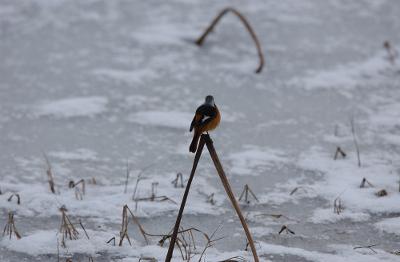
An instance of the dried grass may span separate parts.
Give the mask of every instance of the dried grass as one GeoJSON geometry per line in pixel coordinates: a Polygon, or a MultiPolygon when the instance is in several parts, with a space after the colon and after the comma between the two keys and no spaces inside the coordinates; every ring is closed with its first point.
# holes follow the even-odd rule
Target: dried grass
{"type": "Polygon", "coordinates": [[[290,234],[289,233],[294,235],[296,233],[290,229],[289,228],[287,225],[283,225],[278,233],[279,234],[283,233],[281,232],[286,232],[286,234],[290,234]]]}
{"type": "Polygon", "coordinates": [[[178,204],[176,202],[167,196],[163,195],[161,196],[157,196],[157,188],[159,184],[158,182],[153,182],[151,185],[151,193],[149,197],[137,198],[133,199],[135,202],[135,210],[137,210],[138,204],[139,202],[144,201],[159,202],[163,202],[168,201],[174,204],[178,204]]]}
{"type": "Polygon", "coordinates": [[[358,163],[358,167],[362,167],[361,166],[360,151],[356,135],[354,120],[353,116],[350,120],[351,130],[352,135],[353,139],[353,142],[356,150],[358,163]]]}
{"type": "Polygon", "coordinates": [[[222,227],[222,224],[220,224],[209,237],[206,235],[207,242],[203,250],[200,255],[198,262],[201,262],[202,257],[203,257],[206,252],[207,249],[215,245],[216,242],[224,238],[221,237],[221,238],[214,239],[215,235],[220,228],[222,227]]]}
{"type": "Polygon", "coordinates": [[[106,242],[108,244],[112,242],[113,242],[113,246],[117,245],[116,244],[115,241],[116,241],[115,237],[112,237],[111,239],[106,242]]]}
{"type": "Polygon", "coordinates": [[[340,197],[337,197],[334,201],[334,213],[335,213],[339,215],[344,209],[342,201],[340,197]]]}
{"type": "Polygon", "coordinates": [[[50,190],[53,194],[56,194],[55,187],[54,177],[53,174],[51,165],[49,160],[46,154],[44,153],[43,152],[44,159],[45,157],[46,167],[47,165],[46,173],[48,178],[48,182],[50,190]]]}
{"type": "Polygon", "coordinates": [[[61,223],[59,231],[61,233],[62,237],[61,242],[61,246],[66,249],[66,241],[67,239],[71,240],[75,240],[78,239],[79,233],[71,222],[67,214],[67,210],[65,206],[62,206],[59,210],[61,213],[61,223]]]}
{"type": "Polygon", "coordinates": [[[11,202],[14,196],[17,198],[17,204],[20,205],[21,201],[20,195],[16,193],[12,193],[14,194],[11,194],[9,198],[6,200],[9,202],[11,202]]]}
{"type": "Polygon", "coordinates": [[[235,256],[233,257],[219,261],[217,262],[238,262],[247,261],[246,259],[240,256],[235,256]]]}
{"type": "Polygon", "coordinates": [[[216,201],[214,199],[214,193],[211,193],[211,194],[207,196],[207,203],[210,203],[211,205],[215,205],[216,201]]]}
{"type": "Polygon", "coordinates": [[[257,217],[264,217],[262,216],[266,217],[264,216],[275,218],[273,219],[278,219],[285,218],[286,220],[297,221],[297,220],[290,218],[288,216],[281,214],[270,214],[266,213],[264,214],[258,214],[254,216],[257,217]]]}
{"type": "Polygon", "coordinates": [[[144,179],[143,176],[144,172],[153,166],[155,164],[152,164],[147,166],[141,170],[140,171],[138,174],[135,185],[132,197],[132,200],[135,200],[136,199],[136,195],[138,188],[139,182],[144,179]]]}
{"type": "MultiPolygon", "coordinates": [[[[180,252],[182,259],[188,261],[195,255],[195,251],[197,250],[195,237],[195,233],[199,233],[204,237],[207,242],[206,246],[202,253],[203,254],[208,247],[212,246],[215,242],[220,239],[212,239],[213,237],[209,237],[206,233],[194,227],[191,227],[184,230],[181,226],[179,230],[178,230],[176,238],[174,242],[174,247],[177,247],[180,252]]],[[[161,235],[150,234],[146,233],[146,235],[151,236],[156,236],[162,238],[158,242],[160,246],[163,246],[167,240],[170,240],[170,246],[171,244],[171,240],[173,236],[172,231],[169,234],[161,235]]]]}
{"type": "Polygon", "coordinates": [[[336,152],[335,150],[334,160],[338,160],[337,159],[339,155],[343,158],[347,157],[346,156],[346,153],[340,148],[342,147],[337,147],[336,152]]]}
{"type": "Polygon", "coordinates": [[[157,262],[157,259],[153,257],[141,257],[140,259],[139,257],[139,262],[142,261],[157,262]]]}
{"type": "Polygon", "coordinates": [[[388,195],[388,192],[384,189],[381,190],[375,193],[376,196],[379,197],[383,197],[388,195]]]}
{"type": "Polygon", "coordinates": [[[373,183],[372,185],[366,178],[363,178],[359,187],[362,188],[369,187],[373,187],[373,183]]]}
{"type": "Polygon", "coordinates": [[[4,228],[3,233],[3,237],[8,235],[10,240],[14,234],[17,239],[21,239],[21,237],[15,225],[14,217],[14,213],[13,212],[9,212],[8,215],[8,220],[4,228]]]}
{"type": "Polygon", "coordinates": [[[252,196],[254,200],[255,199],[258,203],[259,202],[258,198],[256,196],[249,186],[247,185],[249,184],[245,184],[244,188],[239,198],[239,201],[243,201],[242,200],[244,196],[244,199],[245,203],[250,204],[250,197],[248,196],[252,196]]]}
{"type": "Polygon", "coordinates": [[[75,183],[72,179],[69,183],[69,188],[74,188],[75,190],[75,196],[77,200],[83,200],[83,196],[85,195],[86,191],[86,187],[85,183],[86,183],[84,179],[82,179],[75,183]],[[79,188],[79,185],[81,185],[81,188],[79,188]]]}
{"type": "MultiPolygon", "coordinates": [[[[146,233],[144,229],[141,225],[139,221],[132,211],[131,211],[127,205],[123,205],[122,219],[119,246],[122,246],[123,242],[125,238],[127,239],[130,245],[132,245],[128,234],[129,219],[129,215],[130,213],[133,223],[137,225],[138,228],[146,242],[146,244],[150,244],[146,236],[146,233]]],[[[115,238],[114,240],[114,246],[115,244],[115,238]]],[[[106,243],[108,243],[112,240],[110,240],[106,243]]]]}
{"type": "Polygon", "coordinates": [[[386,50],[388,55],[388,59],[392,65],[395,65],[397,57],[399,56],[398,52],[392,46],[389,41],[385,41],[383,44],[384,49],[386,50]]]}
{"type": "Polygon", "coordinates": [[[357,246],[353,248],[353,250],[360,249],[368,249],[372,251],[373,253],[377,254],[377,252],[372,248],[378,245],[380,244],[371,244],[373,245],[361,246],[357,246]]]}
{"type": "Polygon", "coordinates": [[[180,173],[177,173],[176,178],[172,181],[171,182],[174,186],[176,188],[181,187],[179,188],[184,188],[183,177],[182,173],[178,172],[180,173]]]}
{"type": "Polygon", "coordinates": [[[127,192],[127,189],[129,181],[130,174],[131,168],[129,163],[127,160],[126,167],[126,177],[125,181],[124,194],[128,193],[127,192]]]}
{"type": "Polygon", "coordinates": [[[314,191],[316,190],[311,187],[301,186],[297,186],[299,187],[295,187],[289,194],[290,195],[292,195],[299,191],[300,189],[304,191],[305,192],[311,191],[316,192],[314,191]]]}

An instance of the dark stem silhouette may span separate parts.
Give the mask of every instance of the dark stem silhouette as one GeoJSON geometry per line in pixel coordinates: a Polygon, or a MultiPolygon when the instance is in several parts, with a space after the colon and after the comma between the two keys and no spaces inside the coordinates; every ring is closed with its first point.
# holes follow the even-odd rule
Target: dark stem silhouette
{"type": "Polygon", "coordinates": [[[264,65],[264,58],[263,51],[262,51],[260,43],[255,33],[250,24],[247,20],[240,12],[235,9],[231,7],[226,7],[228,8],[223,9],[214,19],[204,32],[195,42],[200,47],[203,43],[208,34],[213,31],[214,28],[223,16],[228,13],[231,12],[237,16],[241,21],[251,36],[255,44],[258,53],[259,59],[259,65],[256,70],[255,72],[259,74],[262,70],[264,65]]]}

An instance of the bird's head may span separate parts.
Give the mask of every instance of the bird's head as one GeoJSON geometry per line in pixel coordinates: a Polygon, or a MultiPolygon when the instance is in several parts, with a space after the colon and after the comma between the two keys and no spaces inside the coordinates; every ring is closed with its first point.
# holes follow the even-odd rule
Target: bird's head
{"type": "Polygon", "coordinates": [[[205,97],[205,104],[209,104],[210,105],[215,106],[215,104],[213,96],[209,95],[205,97]]]}

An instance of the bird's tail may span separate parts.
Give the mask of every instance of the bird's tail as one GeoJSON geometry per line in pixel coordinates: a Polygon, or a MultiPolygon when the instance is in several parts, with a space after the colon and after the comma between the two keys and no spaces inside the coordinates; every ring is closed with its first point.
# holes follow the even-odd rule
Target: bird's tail
{"type": "Polygon", "coordinates": [[[201,134],[200,133],[195,131],[192,142],[191,142],[189,150],[190,152],[195,153],[197,149],[198,142],[201,134]]]}

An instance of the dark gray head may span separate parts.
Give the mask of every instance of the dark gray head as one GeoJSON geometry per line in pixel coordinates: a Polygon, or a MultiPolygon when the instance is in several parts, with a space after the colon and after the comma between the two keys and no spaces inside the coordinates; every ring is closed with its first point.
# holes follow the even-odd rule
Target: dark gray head
{"type": "Polygon", "coordinates": [[[206,96],[205,100],[205,104],[208,104],[214,106],[215,104],[213,96],[209,95],[207,96],[206,96]]]}

